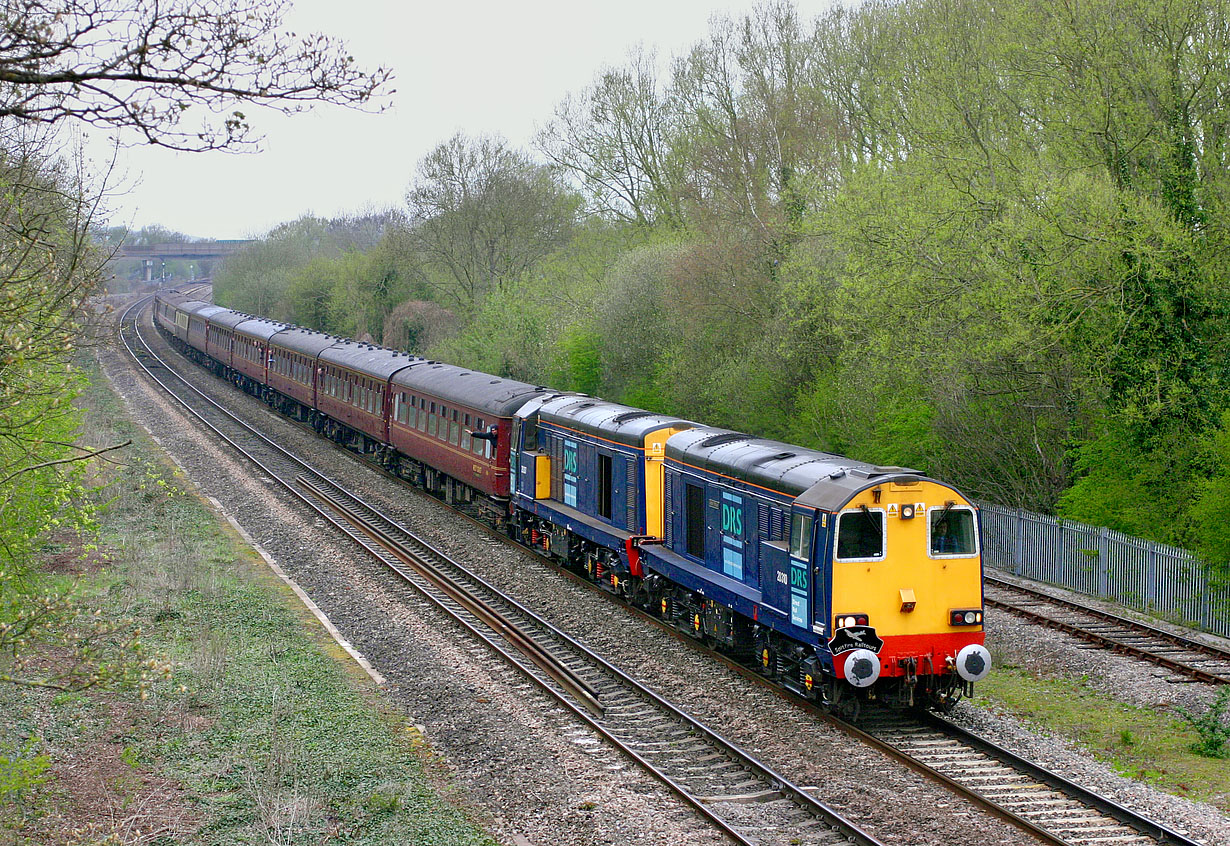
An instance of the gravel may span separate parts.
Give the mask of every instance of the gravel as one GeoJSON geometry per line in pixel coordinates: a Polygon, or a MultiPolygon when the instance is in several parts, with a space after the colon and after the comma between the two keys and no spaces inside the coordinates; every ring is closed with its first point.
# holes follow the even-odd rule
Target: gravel
{"type": "MultiPolygon", "coordinates": [[[[449,781],[494,835],[506,844],[725,844],[701,818],[494,657],[281,490],[253,476],[249,466],[199,432],[173,403],[135,376],[121,353],[102,351],[103,368],[137,419],[177,461],[201,491],[213,497],[314,600],[357,649],[387,678],[386,695],[425,734],[449,781]]],[[[888,844],[949,844],[955,832],[975,826],[980,844],[1019,844],[1033,840],[878,753],[855,747],[847,737],[611,601],[563,576],[533,556],[506,546],[429,498],[406,488],[189,364],[182,367],[196,385],[220,399],[272,436],[536,611],[783,773],[888,844]]],[[[1230,822],[1213,808],[1172,797],[1118,776],[1056,738],[1040,735],[1000,715],[963,704],[954,717],[1026,756],[1045,761],[1073,779],[1212,845],[1230,842],[1230,822]]],[[[989,646],[1001,655],[1042,656],[1101,681],[1108,670],[1094,663],[1123,661],[1064,643],[1064,636],[988,612],[989,646]]],[[[1136,687],[1168,684],[1115,668],[1106,690],[1131,697],[1136,687]]]]}

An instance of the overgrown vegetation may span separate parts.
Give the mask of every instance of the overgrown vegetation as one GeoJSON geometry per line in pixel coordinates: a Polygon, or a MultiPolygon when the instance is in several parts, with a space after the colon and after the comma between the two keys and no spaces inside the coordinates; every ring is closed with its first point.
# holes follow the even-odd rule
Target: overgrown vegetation
{"type": "Polygon", "coordinates": [[[538,141],[538,162],[485,138],[453,137],[422,162],[403,217],[388,217],[375,244],[306,243],[299,230],[335,231],[327,222],[304,220],[278,232],[218,276],[218,301],[340,333],[361,334],[451,361],[877,461],[921,467],[991,501],[1043,510],[1190,547],[1223,566],[1230,560],[1226,530],[1228,317],[1226,120],[1230,82],[1230,5],[1224,0],[1102,0],[1074,5],[1025,0],[874,0],[805,21],[793,5],[778,0],[741,19],[717,19],[706,39],[667,63],[641,50],[562,102],[538,141]]]}
{"type": "MultiPolygon", "coordinates": [[[[1048,733],[1067,739],[1085,749],[1127,777],[1148,783],[1160,789],[1210,803],[1230,813],[1230,772],[1222,759],[1209,756],[1199,748],[1203,733],[1186,720],[1162,711],[1117,702],[1089,686],[1084,678],[1040,676],[1020,668],[1001,665],[980,686],[977,704],[1012,715],[1048,733]]],[[[1209,719],[1217,705],[1202,717],[1209,719]]]]}
{"type": "MultiPolygon", "coordinates": [[[[86,425],[100,440],[135,439],[142,451],[121,464],[97,469],[94,495],[109,504],[99,515],[99,548],[86,556],[66,535],[41,555],[42,567],[30,574],[31,586],[55,591],[59,582],[72,581],[89,618],[117,624],[134,621],[149,652],[163,656],[174,672],[142,691],[114,689],[61,693],[45,688],[0,687],[0,826],[11,843],[163,842],[297,844],[310,842],[491,844],[490,840],[457,809],[437,799],[424,766],[433,763],[412,725],[381,707],[369,681],[239,537],[221,528],[216,516],[192,495],[185,495],[173,471],[154,460],[155,450],[124,417],[116,397],[101,387],[87,393],[86,425]]],[[[47,626],[29,654],[50,672],[70,658],[58,645],[74,636],[72,620],[47,626]]]]}
{"type": "Polygon", "coordinates": [[[1191,747],[1197,754],[1211,758],[1230,758],[1230,688],[1223,687],[1212,706],[1202,713],[1193,713],[1182,709],[1178,712],[1198,734],[1199,738],[1191,747]]]}

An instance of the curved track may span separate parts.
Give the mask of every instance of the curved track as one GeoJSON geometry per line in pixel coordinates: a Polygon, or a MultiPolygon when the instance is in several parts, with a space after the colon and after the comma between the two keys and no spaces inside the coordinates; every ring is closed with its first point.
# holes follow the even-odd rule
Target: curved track
{"type": "Polygon", "coordinates": [[[663,783],[731,839],[739,844],[858,844],[880,846],[878,841],[779,774],[563,633],[277,445],[195,389],[161,360],[141,337],[139,316],[148,299],[133,304],[121,318],[121,340],[148,375],[200,422],[258,466],[261,470],[364,548],[614,746],[663,783]]]}

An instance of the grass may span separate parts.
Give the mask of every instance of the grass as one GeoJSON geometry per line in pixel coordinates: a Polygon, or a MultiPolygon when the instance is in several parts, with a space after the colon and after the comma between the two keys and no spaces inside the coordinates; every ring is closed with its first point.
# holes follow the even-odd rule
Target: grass
{"type": "Polygon", "coordinates": [[[1045,733],[1069,739],[1128,778],[1139,780],[1165,791],[1212,804],[1230,813],[1230,767],[1225,759],[1204,758],[1191,750],[1200,738],[1192,726],[1177,716],[1112,700],[1087,686],[1081,678],[1040,677],[1019,667],[1000,667],[980,684],[975,705],[1011,715],[1045,733]]]}
{"type": "MultiPolygon", "coordinates": [[[[136,446],[97,477],[105,500],[100,551],[84,564],[38,575],[39,591],[75,584],[84,606],[106,618],[130,618],[146,650],[170,662],[170,674],[145,687],[71,692],[0,685],[0,785],[5,772],[32,774],[21,791],[0,795],[0,842],[86,844],[285,844],[320,843],[493,844],[464,807],[438,795],[439,767],[420,737],[255,554],[198,497],[186,492],[170,465],[158,462],[147,438],[123,416],[117,397],[96,384],[83,401],[93,441],[135,440],[136,446]]],[[[59,630],[41,645],[40,662],[55,665],[59,630]]],[[[61,561],[76,541],[60,538],[47,552],[61,561]]]]}

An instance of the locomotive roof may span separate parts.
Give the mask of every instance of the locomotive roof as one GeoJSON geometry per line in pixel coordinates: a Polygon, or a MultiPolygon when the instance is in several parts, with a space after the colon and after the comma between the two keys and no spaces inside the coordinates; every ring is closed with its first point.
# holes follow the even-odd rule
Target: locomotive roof
{"type": "Polygon", "coordinates": [[[663,415],[587,396],[572,395],[558,397],[543,404],[539,411],[540,419],[578,430],[584,433],[636,447],[643,447],[645,436],[661,429],[675,427],[691,427],[697,424],[669,415],[663,415]]]}
{"type": "Polygon", "coordinates": [[[287,326],[270,338],[270,343],[277,347],[314,358],[323,350],[339,342],[338,338],[319,331],[307,329],[296,326],[287,326]]]}
{"type": "Polygon", "coordinates": [[[393,383],[487,413],[494,417],[508,417],[531,398],[553,392],[548,389],[439,362],[419,360],[411,367],[397,374],[393,379],[393,383]]]}
{"type": "Polygon", "coordinates": [[[828,511],[838,510],[862,490],[889,481],[915,481],[922,477],[918,471],[900,467],[882,467],[831,454],[727,430],[709,427],[698,427],[674,435],[667,440],[666,451],[667,458],[780,492],[795,498],[797,503],[828,511]]]}
{"type": "Polygon", "coordinates": [[[412,364],[424,360],[406,353],[394,351],[374,345],[334,337],[334,343],[320,350],[319,355],[320,361],[338,365],[366,374],[382,381],[386,381],[396,372],[412,364]]]}

